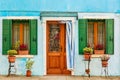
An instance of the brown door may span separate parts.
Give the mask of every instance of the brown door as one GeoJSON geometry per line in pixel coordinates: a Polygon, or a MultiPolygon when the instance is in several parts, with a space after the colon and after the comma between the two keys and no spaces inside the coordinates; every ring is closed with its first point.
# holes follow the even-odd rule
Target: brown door
{"type": "Polygon", "coordinates": [[[62,24],[57,21],[48,21],[47,24],[47,43],[46,41],[47,45],[46,44],[47,48],[47,74],[70,74],[71,72],[67,70],[66,65],[67,67],[66,62],[66,48],[65,41],[66,35],[65,37],[66,33],[65,35],[66,28],[65,26],[67,25],[63,24],[62,24]]]}

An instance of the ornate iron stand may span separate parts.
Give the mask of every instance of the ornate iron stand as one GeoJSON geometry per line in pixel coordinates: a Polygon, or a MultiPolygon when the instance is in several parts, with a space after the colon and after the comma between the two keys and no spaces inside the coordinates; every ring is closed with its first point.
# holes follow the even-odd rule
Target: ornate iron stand
{"type": "Polygon", "coordinates": [[[87,70],[85,67],[85,73],[88,74],[89,79],[90,77],[90,62],[91,60],[89,56],[89,60],[83,60],[87,62],[88,62],[87,66],[87,70]]]}
{"type": "Polygon", "coordinates": [[[15,63],[13,63],[9,62],[9,67],[8,72],[8,76],[12,75],[16,75],[14,74],[10,73],[13,72],[15,73],[16,72],[15,63]],[[14,68],[14,72],[13,70],[14,68]]]}

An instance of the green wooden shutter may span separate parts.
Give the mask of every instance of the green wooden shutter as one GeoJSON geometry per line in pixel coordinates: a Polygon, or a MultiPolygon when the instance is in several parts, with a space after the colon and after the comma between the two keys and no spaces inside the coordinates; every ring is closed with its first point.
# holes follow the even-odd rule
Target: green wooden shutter
{"type": "Polygon", "coordinates": [[[83,48],[87,46],[87,20],[85,19],[79,19],[78,25],[79,35],[79,54],[83,54],[83,48]]]}
{"type": "Polygon", "coordinates": [[[5,56],[6,55],[8,50],[12,48],[11,43],[11,34],[12,24],[12,20],[10,20],[4,19],[2,25],[3,23],[2,31],[3,29],[2,36],[3,34],[2,39],[2,52],[5,56]]]}
{"type": "Polygon", "coordinates": [[[106,19],[106,54],[114,54],[114,20],[112,19],[106,19]]]}
{"type": "Polygon", "coordinates": [[[30,20],[30,54],[33,55],[37,55],[37,20],[30,20]]]}

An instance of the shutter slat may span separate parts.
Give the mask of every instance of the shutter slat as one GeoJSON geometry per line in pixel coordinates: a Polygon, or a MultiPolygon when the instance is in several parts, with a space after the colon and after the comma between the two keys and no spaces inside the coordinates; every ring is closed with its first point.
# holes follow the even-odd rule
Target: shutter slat
{"type": "Polygon", "coordinates": [[[37,20],[30,20],[30,54],[33,55],[37,55],[37,20]]]}
{"type": "Polygon", "coordinates": [[[8,50],[11,49],[11,32],[12,24],[12,20],[10,20],[4,19],[2,25],[3,23],[3,31],[2,44],[2,52],[5,56],[6,55],[8,50]]]}
{"type": "Polygon", "coordinates": [[[114,54],[114,20],[112,19],[107,19],[106,22],[106,54],[114,54]]]}
{"type": "Polygon", "coordinates": [[[83,54],[83,48],[87,46],[87,20],[85,19],[79,19],[78,25],[79,35],[79,41],[78,39],[79,43],[79,54],[83,54]]]}

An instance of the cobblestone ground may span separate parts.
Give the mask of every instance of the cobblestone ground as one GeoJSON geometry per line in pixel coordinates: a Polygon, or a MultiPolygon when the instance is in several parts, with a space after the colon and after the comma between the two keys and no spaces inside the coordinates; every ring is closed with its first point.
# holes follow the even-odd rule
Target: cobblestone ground
{"type": "Polygon", "coordinates": [[[120,76],[118,77],[89,77],[91,78],[79,76],[34,76],[30,77],[20,76],[8,76],[10,77],[4,76],[0,76],[0,80],[120,80],[120,76]]]}

